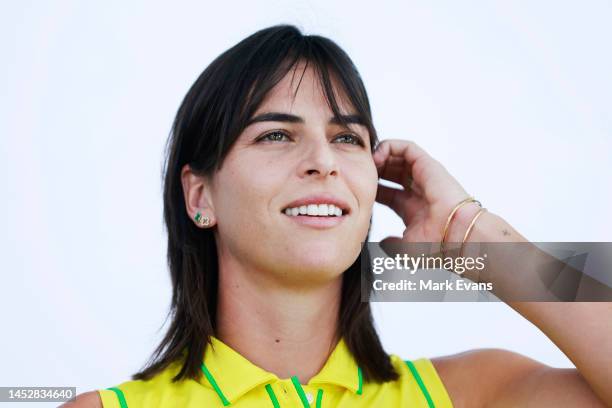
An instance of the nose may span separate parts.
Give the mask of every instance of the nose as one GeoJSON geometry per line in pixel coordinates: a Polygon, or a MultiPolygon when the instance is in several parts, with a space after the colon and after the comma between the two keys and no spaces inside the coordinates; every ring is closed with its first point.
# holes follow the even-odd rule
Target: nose
{"type": "Polygon", "coordinates": [[[332,147],[325,137],[305,143],[305,147],[302,158],[298,167],[299,177],[315,177],[323,179],[328,176],[337,176],[339,172],[337,157],[332,147]]]}

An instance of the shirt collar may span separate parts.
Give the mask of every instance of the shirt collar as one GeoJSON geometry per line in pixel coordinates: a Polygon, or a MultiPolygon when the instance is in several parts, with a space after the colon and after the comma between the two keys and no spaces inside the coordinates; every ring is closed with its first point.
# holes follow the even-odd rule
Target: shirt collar
{"type": "MultiPolygon", "coordinates": [[[[228,405],[255,387],[280,380],[275,374],[267,371],[255,365],[229,346],[214,336],[210,336],[210,347],[206,347],[204,361],[201,367],[204,375],[200,383],[215,390],[224,404],[228,405]]],[[[341,338],[330,355],[323,367],[308,383],[309,387],[318,384],[333,384],[347,389],[354,393],[361,394],[362,384],[361,371],[343,339],[341,338]]]]}

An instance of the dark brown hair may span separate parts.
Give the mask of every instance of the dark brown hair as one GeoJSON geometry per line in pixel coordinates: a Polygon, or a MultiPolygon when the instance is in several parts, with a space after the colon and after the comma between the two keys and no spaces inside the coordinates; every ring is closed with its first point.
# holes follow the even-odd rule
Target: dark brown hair
{"type": "MultiPolygon", "coordinates": [[[[180,176],[182,167],[188,163],[196,174],[209,176],[219,169],[227,153],[269,91],[300,61],[306,61],[305,69],[311,64],[315,69],[331,110],[343,126],[347,127],[337,103],[332,82],[332,77],[368,128],[373,151],[378,142],[367,94],[359,73],[348,55],[333,41],[317,35],[304,35],[293,25],[276,25],[256,32],[218,56],[200,75],[187,93],[178,110],[167,144],[163,175],[164,220],[168,234],[167,260],[170,271],[173,290],[170,309],[167,315],[172,317],[169,329],[142,371],[132,375],[132,380],[149,379],[174,361],[181,359],[183,368],[171,379],[177,381],[187,378],[199,379],[205,349],[216,329],[218,277],[218,265],[216,244],[211,229],[197,228],[187,214],[180,176]]],[[[361,284],[370,289],[373,278],[367,251],[363,251],[350,268],[344,271],[337,333],[342,336],[362,371],[364,381],[386,382],[398,378],[388,355],[383,349],[373,323],[370,302],[361,300],[361,284]],[[361,277],[362,261],[366,264],[363,283],[361,277]]]]}

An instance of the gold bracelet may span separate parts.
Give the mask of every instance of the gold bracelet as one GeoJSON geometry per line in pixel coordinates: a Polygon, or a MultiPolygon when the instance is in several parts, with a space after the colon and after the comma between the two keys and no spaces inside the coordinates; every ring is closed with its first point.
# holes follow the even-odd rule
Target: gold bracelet
{"type": "Polygon", "coordinates": [[[482,208],[482,204],[472,196],[470,196],[457,204],[453,209],[449,215],[447,219],[446,224],[442,233],[442,240],[440,244],[440,252],[445,259],[444,250],[444,245],[448,231],[448,228],[453,217],[456,212],[464,205],[471,202],[476,202],[482,208]]]}
{"type": "Polygon", "coordinates": [[[466,242],[472,229],[475,224],[476,220],[485,212],[488,210],[485,208],[481,208],[476,214],[473,218],[468,227],[464,236],[461,246],[459,254],[459,257],[462,257],[465,242],[466,242]]]}

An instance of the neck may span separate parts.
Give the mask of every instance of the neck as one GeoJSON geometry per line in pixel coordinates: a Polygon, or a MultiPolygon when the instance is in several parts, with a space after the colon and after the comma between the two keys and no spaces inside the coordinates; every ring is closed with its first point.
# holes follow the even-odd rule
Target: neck
{"type": "Polygon", "coordinates": [[[220,268],[219,277],[216,337],[235,350],[255,365],[284,379],[297,376],[301,384],[307,384],[309,380],[321,370],[339,339],[336,332],[340,302],[342,276],[319,286],[306,289],[280,287],[275,284],[264,284],[261,274],[238,267],[232,268],[220,268]]]}

